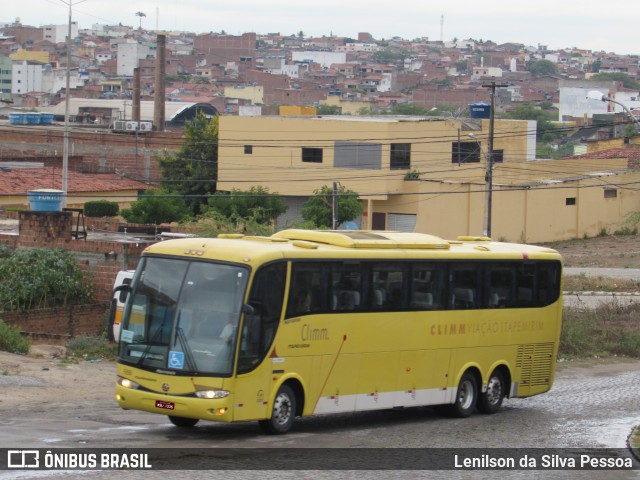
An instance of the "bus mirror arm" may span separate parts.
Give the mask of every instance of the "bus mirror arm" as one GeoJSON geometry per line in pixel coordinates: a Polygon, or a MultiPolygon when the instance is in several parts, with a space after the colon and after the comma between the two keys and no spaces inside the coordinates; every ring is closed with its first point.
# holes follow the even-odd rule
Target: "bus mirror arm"
{"type": "Polygon", "coordinates": [[[109,341],[114,342],[116,341],[113,331],[113,327],[115,320],[117,305],[117,301],[115,297],[113,297],[110,303],[108,327],[107,332],[109,341]]]}
{"type": "Polygon", "coordinates": [[[128,284],[121,284],[113,289],[112,296],[113,297],[115,297],[116,293],[121,292],[124,292],[124,296],[120,293],[121,297],[119,302],[123,303],[125,302],[128,295],[131,291],[131,286],[128,284]]]}

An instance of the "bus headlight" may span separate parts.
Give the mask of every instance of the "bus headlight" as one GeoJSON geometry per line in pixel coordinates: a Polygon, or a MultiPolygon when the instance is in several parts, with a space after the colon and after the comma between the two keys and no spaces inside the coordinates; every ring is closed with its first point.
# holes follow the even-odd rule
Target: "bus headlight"
{"type": "Polygon", "coordinates": [[[205,390],[203,391],[196,391],[195,393],[196,397],[200,398],[211,399],[219,399],[227,397],[231,392],[224,390],[205,390]]]}
{"type": "Polygon", "coordinates": [[[117,383],[121,386],[125,388],[133,389],[137,389],[141,386],[139,384],[123,377],[117,377],[117,383]]]}

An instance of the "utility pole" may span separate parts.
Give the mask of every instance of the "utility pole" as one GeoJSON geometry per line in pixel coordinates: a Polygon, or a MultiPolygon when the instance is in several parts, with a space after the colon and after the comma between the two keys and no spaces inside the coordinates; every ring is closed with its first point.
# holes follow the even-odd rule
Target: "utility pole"
{"type": "Polygon", "coordinates": [[[336,230],[337,226],[337,213],[338,209],[337,204],[338,196],[338,182],[333,181],[332,202],[332,230],[336,230]]]}
{"type": "Polygon", "coordinates": [[[492,202],[493,180],[493,155],[494,125],[495,99],[495,94],[496,88],[500,88],[507,87],[507,84],[497,84],[494,80],[488,84],[483,84],[482,87],[491,89],[491,98],[489,124],[488,145],[487,162],[486,175],[485,179],[486,185],[486,194],[485,211],[484,230],[483,234],[487,237],[491,237],[492,223],[492,202]]]}

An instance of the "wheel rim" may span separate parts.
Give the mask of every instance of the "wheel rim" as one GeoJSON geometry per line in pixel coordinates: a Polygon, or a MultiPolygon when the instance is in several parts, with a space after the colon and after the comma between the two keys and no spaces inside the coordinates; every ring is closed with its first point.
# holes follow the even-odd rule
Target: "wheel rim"
{"type": "Polygon", "coordinates": [[[487,384],[486,397],[487,400],[490,405],[496,405],[499,403],[502,396],[502,383],[500,379],[496,376],[492,376],[487,384]]]}
{"type": "Polygon", "coordinates": [[[458,396],[458,400],[460,407],[464,410],[469,409],[473,403],[474,397],[475,396],[474,387],[473,383],[469,380],[466,380],[461,383],[460,387],[460,391],[458,396]]]}
{"type": "Polygon", "coordinates": [[[283,425],[287,423],[291,417],[292,413],[292,407],[291,400],[286,394],[282,393],[276,397],[274,404],[273,415],[274,420],[278,425],[283,425]]]}

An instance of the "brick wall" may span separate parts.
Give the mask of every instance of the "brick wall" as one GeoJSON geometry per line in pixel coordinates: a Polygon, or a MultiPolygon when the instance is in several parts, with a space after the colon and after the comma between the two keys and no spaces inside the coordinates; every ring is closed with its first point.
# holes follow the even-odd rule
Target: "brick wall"
{"type": "Polygon", "coordinates": [[[73,220],[73,212],[45,212],[23,211],[17,213],[19,222],[19,235],[0,235],[0,244],[5,244],[13,248],[57,248],[66,250],[76,255],[78,266],[91,281],[96,304],[19,312],[3,312],[0,316],[7,324],[18,325],[23,333],[30,336],[34,342],[62,344],[77,335],[99,335],[104,327],[104,317],[109,305],[113,285],[118,271],[135,268],[144,249],[156,241],[128,243],[112,241],[90,241],[73,239],[71,235],[73,220]]]}
{"type": "Polygon", "coordinates": [[[0,316],[8,325],[18,326],[23,335],[29,336],[33,343],[64,344],[74,337],[83,335],[90,336],[100,335],[105,326],[105,316],[106,308],[103,303],[88,305],[80,305],[45,309],[31,310],[24,312],[3,312],[0,316]]]}
{"type": "MultiPolygon", "coordinates": [[[[72,131],[69,138],[69,148],[72,153],[69,168],[85,168],[90,165],[97,170],[112,171],[116,169],[127,177],[142,181],[157,182],[160,177],[160,169],[156,157],[165,149],[172,151],[178,150],[182,144],[182,132],[153,132],[142,135],[118,134],[106,130],[72,131]]],[[[40,161],[47,157],[47,165],[62,165],[63,133],[60,127],[53,126],[49,129],[41,128],[34,130],[26,128],[0,127],[0,158],[14,160],[40,161]]]]}

